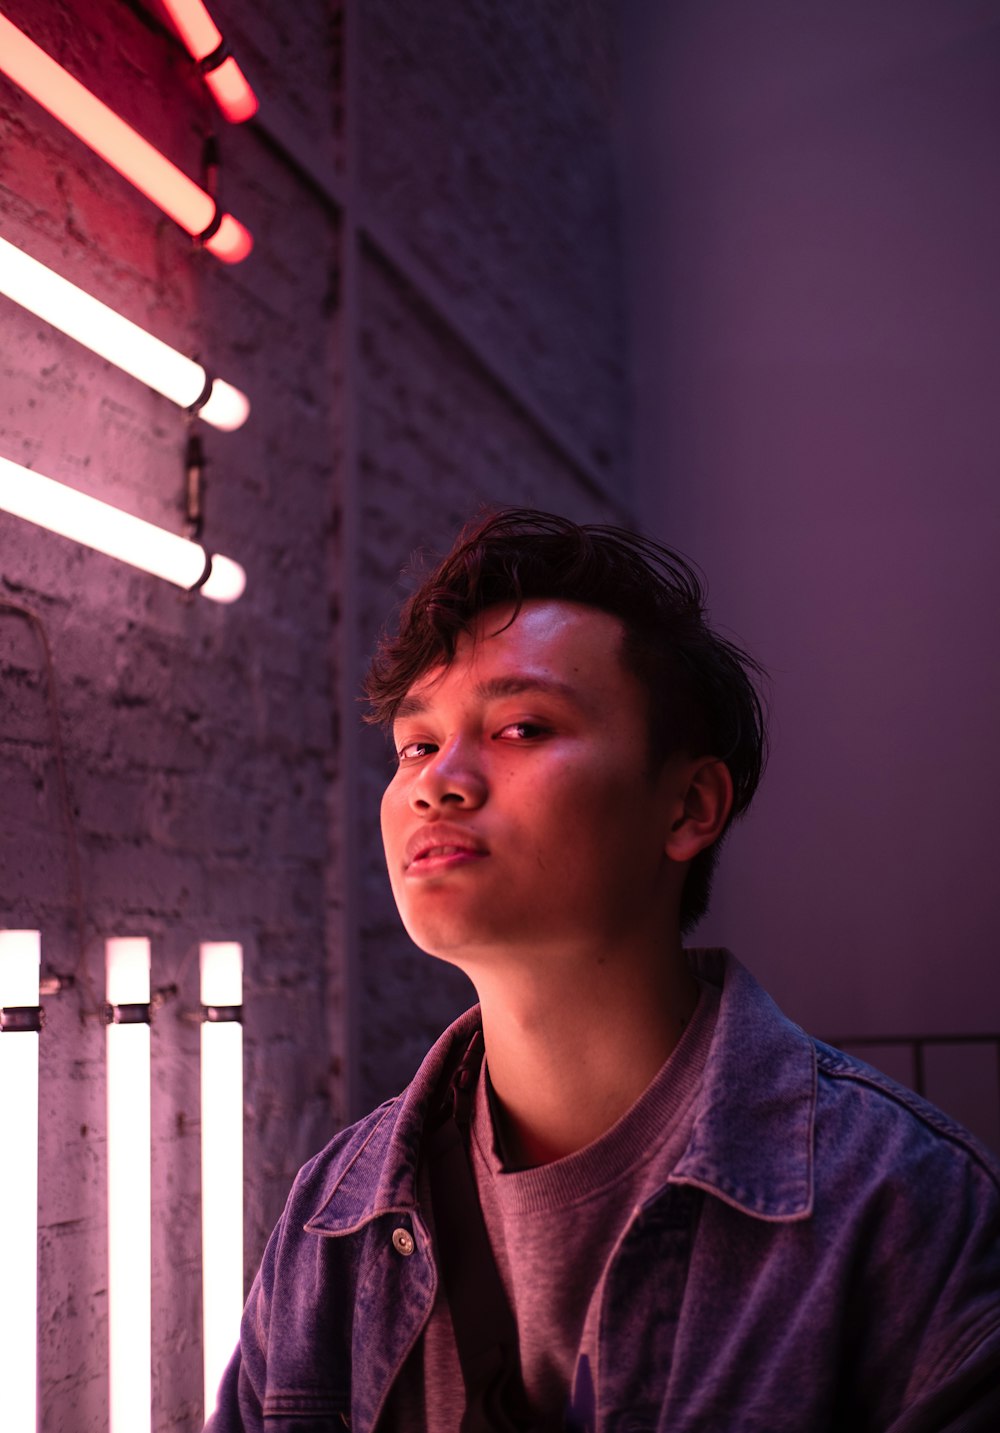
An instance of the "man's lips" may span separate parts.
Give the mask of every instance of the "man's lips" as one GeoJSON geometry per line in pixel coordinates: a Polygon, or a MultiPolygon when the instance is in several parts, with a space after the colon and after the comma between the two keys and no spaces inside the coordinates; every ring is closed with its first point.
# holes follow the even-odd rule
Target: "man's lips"
{"type": "Polygon", "coordinates": [[[416,866],[418,869],[425,863],[454,859],[484,857],[489,854],[486,844],[474,834],[461,827],[436,822],[431,826],[417,831],[407,841],[404,853],[404,871],[416,866]]]}

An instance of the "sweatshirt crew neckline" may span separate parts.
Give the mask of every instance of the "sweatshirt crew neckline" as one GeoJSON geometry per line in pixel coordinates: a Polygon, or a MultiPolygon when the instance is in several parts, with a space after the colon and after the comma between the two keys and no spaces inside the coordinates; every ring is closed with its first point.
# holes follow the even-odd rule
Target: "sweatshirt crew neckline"
{"type": "Polygon", "coordinates": [[[524,1169],[506,1170],[498,1154],[485,1077],[478,1080],[471,1127],[480,1171],[488,1173],[503,1215],[531,1214],[568,1208],[600,1193],[624,1174],[653,1159],[687,1113],[697,1092],[715,1027],[721,992],[714,986],[699,979],[700,993],[696,1008],[676,1047],[632,1106],[602,1135],[580,1150],[548,1163],[524,1169]]]}

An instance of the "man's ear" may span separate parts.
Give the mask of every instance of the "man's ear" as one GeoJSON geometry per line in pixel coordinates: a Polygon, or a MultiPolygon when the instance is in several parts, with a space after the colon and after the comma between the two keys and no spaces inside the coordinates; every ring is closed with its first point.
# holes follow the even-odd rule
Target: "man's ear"
{"type": "Polygon", "coordinates": [[[714,756],[685,760],[676,773],[670,825],[665,844],[665,852],[669,859],[679,862],[687,862],[718,840],[727,822],[733,803],[733,785],[730,771],[724,762],[714,756]]]}

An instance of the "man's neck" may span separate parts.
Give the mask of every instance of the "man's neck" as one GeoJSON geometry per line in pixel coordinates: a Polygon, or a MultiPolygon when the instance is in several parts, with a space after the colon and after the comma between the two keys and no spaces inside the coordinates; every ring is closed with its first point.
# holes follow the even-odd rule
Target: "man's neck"
{"type": "Polygon", "coordinates": [[[634,1104],[677,1045],[697,1003],[698,987],[679,948],[627,975],[612,962],[596,963],[570,980],[539,979],[537,969],[512,977],[509,971],[477,981],[482,1006],[485,1047],[499,1136],[507,1162],[518,1168],[546,1163],[578,1151],[601,1136],[634,1104]]]}

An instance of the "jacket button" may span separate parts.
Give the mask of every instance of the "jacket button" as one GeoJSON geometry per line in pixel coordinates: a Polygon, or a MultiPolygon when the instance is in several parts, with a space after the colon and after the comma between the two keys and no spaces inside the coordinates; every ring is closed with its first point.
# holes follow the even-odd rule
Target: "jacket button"
{"type": "Polygon", "coordinates": [[[392,1237],[393,1246],[400,1254],[407,1257],[413,1254],[415,1247],[415,1242],[412,1235],[407,1229],[401,1227],[394,1230],[392,1237]]]}

